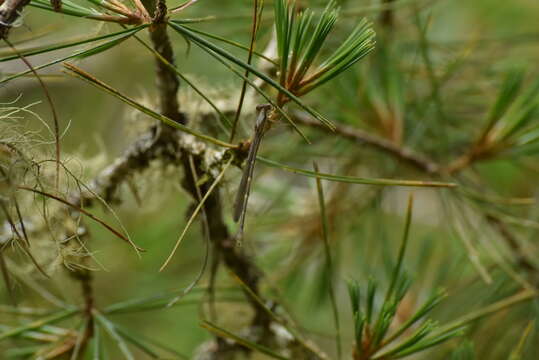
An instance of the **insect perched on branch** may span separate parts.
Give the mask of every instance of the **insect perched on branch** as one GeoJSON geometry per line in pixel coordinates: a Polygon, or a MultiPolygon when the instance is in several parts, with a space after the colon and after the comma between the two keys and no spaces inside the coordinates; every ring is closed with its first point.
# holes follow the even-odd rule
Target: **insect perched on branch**
{"type": "Polygon", "coordinates": [[[236,239],[239,245],[243,235],[244,225],[247,206],[254,169],[256,160],[256,156],[262,139],[267,129],[268,120],[272,109],[272,106],[268,104],[257,105],[257,117],[255,123],[254,131],[241,181],[237,193],[234,208],[234,212],[233,217],[234,221],[239,222],[239,227],[236,239]]]}

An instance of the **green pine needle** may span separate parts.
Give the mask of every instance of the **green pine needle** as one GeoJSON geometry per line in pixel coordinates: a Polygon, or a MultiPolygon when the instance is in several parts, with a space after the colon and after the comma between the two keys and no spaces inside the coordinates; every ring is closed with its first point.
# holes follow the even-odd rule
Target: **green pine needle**
{"type": "MultiPolygon", "coordinates": [[[[322,52],[327,39],[338,18],[339,10],[335,1],[330,1],[316,22],[312,11],[306,10],[298,14],[294,1],[279,0],[275,1],[275,29],[276,29],[280,70],[280,84],[296,95],[301,96],[339,75],[364,57],[374,49],[374,38],[375,34],[369,22],[364,19],[357,25],[347,39],[324,61],[316,68],[314,64],[322,52]]],[[[281,96],[281,103],[288,101],[281,96]]]]}

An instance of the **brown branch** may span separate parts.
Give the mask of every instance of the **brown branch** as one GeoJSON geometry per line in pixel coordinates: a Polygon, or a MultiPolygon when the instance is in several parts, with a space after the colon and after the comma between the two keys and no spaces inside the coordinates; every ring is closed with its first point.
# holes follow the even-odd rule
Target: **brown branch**
{"type": "MultiPolygon", "coordinates": [[[[156,69],[156,84],[159,95],[158,97],[160,112],[164,115],[182,124],[186,124],[187,120],[184,115],[180,111],[180,105],[178,101],[178,93],[180,82],[177,74],[170,69],[168,65],[156,57],[155,61],[156,69]]],[[[167,10],[164,1],[158,1],[154,17],[154,23],[150,29],[150,39],[155,51],[161,56],[170,64],[174,65],[175,63],[173,50],[171,42],[167,32],[167,26],[164,21],[167,10]]]]}
{"type": "MultiPolygon", "coordinates": [[[[204,211],[208,220],[209,237],[216,251],[226,266],[242,280],[256,296],[260,298],[259,285],[262,275],[254,263],[247,257],[242,248],[235,247],[235,241],[230,237],[230,232],[224,221],[223,211],[219,187],[216,187],[206,201],[204,205],[204,211]]],[[[180,82],[175,72],[157,56],[156,59],[157,86],[159,95],[160,112],[164,115],[183,124],[187,124],[187,118],[180,110],[180,105],[178,101],[178,91],[180,82]]],[[[166,24],[158,16],[159,12],[166,13],[163,7],[165,3],[161,1],[155,19],[159,21],[151,27],[150,38],[153,46],[157,53],[170,64],[174,64],[173,50],[168,36],[166,24]]],[[[267,312],[249,292],[244,292],[254,310],[255,314],[251,322],[251,333],[261,333],[261,339],[274,336],[270,327],[271,319],[267,312]]],[[[198,187],[194,182],[193,169],[188,158],[192,155],[184,149],[179,148],[180,160],[184,173],[182,185],[196,202],[198,190],[203,196],[209,189],[211,180],[198,187]]],[[[236,344],[232,344],[217,338],[216,356],[221,359],[224,354],[241,350],[246,350],[236,344]]],[[[205,174],[202,165],[202,157],[198,155],[193,157],[194,170],[199,174],[205,174]]],[[[161,131],[174,139],[176,130],[160,124],[161,131]]]]}
{"type": "MultiPolygon", "coordinates": [[[[441,167],[435,162],[422,155],[417,153],[410,149],[396,144],[383,138],[373,135],[359,129],[349,126],[335,124],[335,130],[331,133],[347,139],[359,144],[363,144],[371,146],[415,167],[419,170],[427,173],[433,175],[441,173],[441,167]]],[[[300,111],[295,111],[292,116],[297,123],[328,132],[327,127],[321,123],[313,119],[310,115],[300,111]]]]}
{"type": "Polygon", "coordinates": [[[169,163],[177,163],[179,158],[175,150],[167,141],[168,138],[162,135],[157,126],[153,126],[150,130],[143,134],[129,146],[125,152],[104,169],[94,179],[87,189],[81,193],[73,194],[70,198],[72,203],[78,204],[81,207],[93,205],[94,200],[98,197],[102,198],[105,202],[117,202],[116,195],[118,188],[132,176],[147,169],[152,161],[156,159],[164,159],[169,163]]]}
{"type": "Polygon", "coordinates": [[[62,8],[62,4],[61,0],[50,0],[51,5],[56,12],[60,12],[62,8]]]}
{"type": "MultiPolygon", "coordinates": [[[[95,300],[93,286],[93,277],[91,271],[85,268],[81,268],[69,273],[72,276],[79,282],[84,303],[83,312],[82,314],[87,321],[82,334],[80,334],[81,338],[78,350],[78,354],[84,354],[84,350],[94,335],[94,316],[95,300]]],[[[89,258],[87,255],[83,261],[89,258]]],[[[72,350],[75,351],[75,345],[72,350]]],[[[86,232],[85,235],[89,235],[86,232]]]]}
{"type": "Polygon", "coordinates": [[[392,30],[394,26],[394,10],[392,6],[394,1],[395,0],[383,0],[383,5],[385,6],[384,10],[380,13],[380,22],[382,26],[388,30],[392,30]]]}

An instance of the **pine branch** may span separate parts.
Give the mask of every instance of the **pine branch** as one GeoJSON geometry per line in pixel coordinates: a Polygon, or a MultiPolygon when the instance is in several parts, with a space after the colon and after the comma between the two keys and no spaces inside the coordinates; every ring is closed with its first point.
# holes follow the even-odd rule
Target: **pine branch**
{"type": "MultiPolygon", "coordinates": [[[[411,165],[421,171],[433,175],[439,174],[442,171],[440,165],[421,154],[417,153],[411,149],[398,145],[381,137],[371,134],[350,126],[336,124],[335,129],[332,134],[339,136],[360,144],[368,145],[411,165]]],[[[308,114],[300,111],[295,111],[293,115],[296,122],[303,125],[315,128],[326,132],[326,128],[318,122],[313,120],[308,114]]]]}
{"type": "Polygon", "coordinates": [[[167,137],[163,136],[157,126],[153,126],[150,130],[138,137],[126,150],[124,154],[117,158],[97,175],[86,190],[80,193],[72,194],[71,201],[82,206],[92,206],[93,202],[99,197],[108,203],[117,202],[118,200],[115,195],[119,187],[126,182],[128,178],[147,169],[153,160],[160,159],[164,159],[169,163],[179,163],[177,142],[172,143],[167,141],[167,137]],[[172,144],[176,145],[173,147],[169,146],[172,144]]]}
{"type": "MultiPolygon", "coordinates": [[[[251,322],[249,332],[255,334],[263,334],[259,337],[262,341],[275,336],[270,328],[271,318],[257,300],[256,297],[260,298],[259,284],[262,278],[262,274],[256,265],[247,257],[242,248],[237,247],[225,223],[219,187],[216,187],[206,201],[204,205],[204,211],[208,220],[209,237],[219,257],[223,259],[225,266],[240,278],[255,296],[245,290],[245,294],[254,310],[255,314],[251,322]]],[[[188,119],[180,110],[180,105],[177,100],[180,83],[175,72],[157,57],[156,60],[157,85],[159,94],[160,110],[162,114],[185,125],[188,119]]],[[[172,47],[167,32],[167,27],[163,22],[152,25],[150,36],[153,47],[168,63],[174,65],[174,57],[172,47]]],[[[182,185],[187,192],[191,195],[193,199],[197,199],[197,189],[189,160],[190,154],[184,149],[180,149],[180,159],[184,173],[182,185]]],[[[225,341],[218,340],[215,356],[220,359],[226,353],[246,350],[236,344],[230,344],[225,341]]],[[[202,156],[193,156],[195,171],[199,176],[205,174],[202,165],[202,156]]],[[[169,134],[173,140],[176,130],[159,124],[164,135],[169,134]]],[[[211,182],[207,182],[198,188],[203,196],[208,190],[211,182]]],[[[165,6],[162,1],[160,7],[165,6]]]]}

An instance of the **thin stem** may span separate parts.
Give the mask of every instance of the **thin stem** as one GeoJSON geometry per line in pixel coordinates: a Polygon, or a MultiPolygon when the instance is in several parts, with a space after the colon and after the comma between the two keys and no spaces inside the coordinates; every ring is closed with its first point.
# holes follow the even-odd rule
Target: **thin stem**
{"type": "Polygon", "coordinates": [[[477,320],[513,306],[519,303],[527,301],[537,297],[538,295],[537,291],[532,289],[526,289],[514,295],[487,306],[481,309],[468,314],[446,325],[439,328],[435,333],[439,334],[455,330],[477,320]]]}
{"type": "MultiPolygon", "coordinates": [[[[322,227],[324,249],[329,275],[329,285],[330,289],[329,292],[333,315],[336,333],[336,342],[338,359],[342,359],[342,348],[340,324],[336,294],[335,283],[334,285],[335,270],[331,254],[331,248],[329,242],[329,226],[327,217],[323,187],[321,179],[317,176],[316,181],[322,227]]],[[[316,162],[312,164],[315,172],[319,173],[319,168],[316,162]]]]}
{"type": "MultiPolygon", "coordinates": [[[[429,174],[439,174],[441,166],[432,160],[422,154],[418,153],[411,149],[403,146],[398,145],[381,137],[376,136],[351,126],[343,125],[335,125],[335,130],[331,134],[350,140],[361,145],[367,145],[375,148],[411,165],[416,168],[429,174]]],[[[309,115],[301,111],[294,111],[293,117],[296,122],[328,133],[327,128],[320,123],[311,119],[309,115]]]]}

